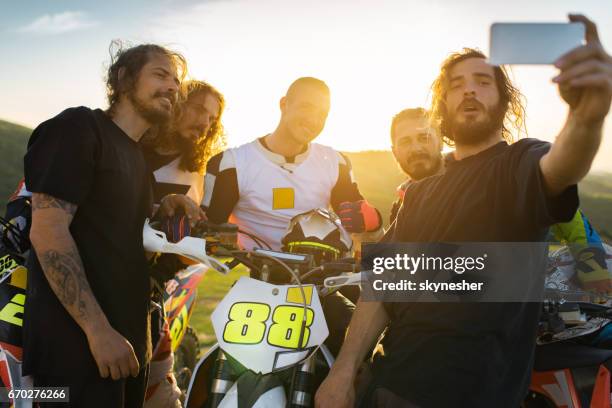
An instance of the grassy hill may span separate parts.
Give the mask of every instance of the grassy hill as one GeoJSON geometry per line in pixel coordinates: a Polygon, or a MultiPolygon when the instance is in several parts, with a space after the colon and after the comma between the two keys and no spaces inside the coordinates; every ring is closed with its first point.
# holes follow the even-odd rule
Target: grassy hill
{"type": "Polygon", "coordinates": [[[4,209],[5,201],[14,191],[18,182],[23,175],[23,159],[26,149],[27,141],[32,129],[1,120],[0,121],[0,151],[2,154],[2,160],[0,160],[0,207],[3,215],[4,209]]]}

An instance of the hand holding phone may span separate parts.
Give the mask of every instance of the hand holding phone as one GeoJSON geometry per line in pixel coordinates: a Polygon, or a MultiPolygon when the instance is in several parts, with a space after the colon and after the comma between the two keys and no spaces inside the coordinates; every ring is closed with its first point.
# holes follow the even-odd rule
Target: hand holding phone
{"type": "Polygon", "coordinates": [[[558,84],[560,93],[569,106],[572,117],[583,125],[592,126],[601,126],[610,109],[612,98],[612,58],[606,51],[601,43],[595,23],[581,15],[570,15],[570,21],[582,23],[586,30],[586,44],[571,50],[555,61],[555,66],[561,71],[552,81],[558,84]]]}

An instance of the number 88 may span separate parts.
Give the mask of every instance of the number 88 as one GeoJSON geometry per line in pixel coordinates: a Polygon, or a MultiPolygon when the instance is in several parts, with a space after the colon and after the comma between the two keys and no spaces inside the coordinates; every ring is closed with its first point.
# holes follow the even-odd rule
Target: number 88
{"type": "MultiPolygon", "coordinates": [[[[229,343],[246,344],[258,344],[263,340],[266,330],[266,322],[270,314],[270,308],[267,304],[240,302],[232,305],[229,312],[229,320],[226,324],[223,334],[223,340],[229,343]]],[[[303,318],[303,307],[285,305],[276,307],[272,317],[273,322],[270,328],[267,339],[269,344],[275,346],[294,349],[299,347],[299,339],[303,318]]],[[[307,344],[310,336],[310,328],[314,319],[314,312],[308,307],[302,341],[302,347],[307,344]]]]}

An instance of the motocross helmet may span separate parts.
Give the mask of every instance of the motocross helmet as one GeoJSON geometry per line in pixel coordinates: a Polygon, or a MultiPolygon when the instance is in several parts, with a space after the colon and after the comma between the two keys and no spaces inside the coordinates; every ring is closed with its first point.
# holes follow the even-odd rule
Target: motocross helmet
{"type": "Polygon", "coordinates": [[[324,208],[317,208],[301,214],[297,215],[291,219],[286,232],[282,239],[283,251],[295,253],[308,254],[313,255],[315,262],[319,264],[336,260],[348,256],[352,248],[352,240],[350,235],[342,225],[337,215],[330,211],[324,208]]]}

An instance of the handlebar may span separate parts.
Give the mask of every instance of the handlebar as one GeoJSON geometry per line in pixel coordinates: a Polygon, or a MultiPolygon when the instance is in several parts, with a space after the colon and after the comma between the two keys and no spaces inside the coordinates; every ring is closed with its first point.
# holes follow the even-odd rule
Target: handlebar
{"type": "Polygon", "coordinates": [[[306,283],[312,283],[318,285],[323,285],[325,280],[337,274],[346,273],[356,273],[359,269],[359,265],[356,265],[354,259],[351,260],[337,261],[325,263],[305,273],[301,277],[302,281],[306,283]]]}

